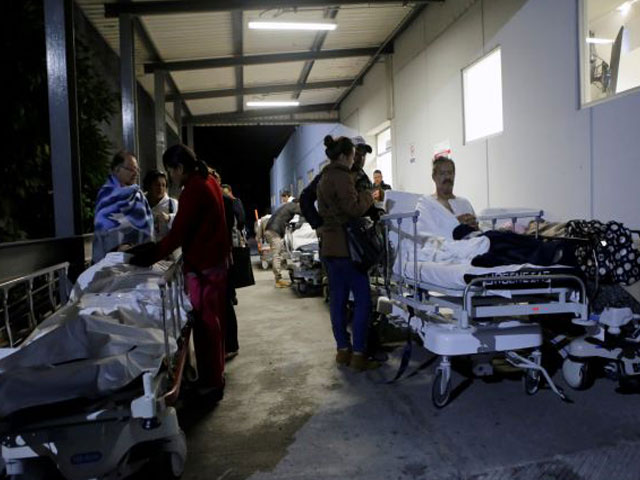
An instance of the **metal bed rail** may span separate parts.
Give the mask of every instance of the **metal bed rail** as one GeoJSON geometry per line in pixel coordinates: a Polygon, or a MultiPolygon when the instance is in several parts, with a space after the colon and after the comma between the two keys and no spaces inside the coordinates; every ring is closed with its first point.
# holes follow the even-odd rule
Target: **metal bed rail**
{"type": "Polygon", "coordinates": [[[47,294],[49,311],[54,312],[67,302],[70,292],[68,278],[69,262],[63,262],[31,273],[0,282],[0,290],[2,294],[2,308],[4,325],[0,327],[0,333],[4,333],[11,349],[23,339],[16,338],[10,315],[10,310],[17,307],[26,301],[28,329],[33,331],[38,323],[38,315],[36,309],[36,298],[43,292],[47,294]],[[12,292],[16,292],[19,287],[25,287],[25,294],[18,294],[18,298],[12,297],[12,292]],[[57,286],[57,299],[55,291],[57,286]]]}
{"type": "Polygon", "coordinates": [[[584,281],[575,275],[561,274],[542,274],[538,272],[511,274],[502,278],[494,276],[476,277],[467,284],[460,297],[446,296],[450,291],[420,281],[418,272],[417,251],[418,242],[417,223],[420,211],[390,214],[380,217],[384,223],[386,254],[385,286],[389,298],[409,306],[430,316],[439,318],[440,307],[452,309],[460,328],[468,328],[470,319],[480,318],[550,314],[555,313],[572,313],[584,320],[588,317],[588,298],[584,281]],[[547,282],[547,287],[516,290],[497,287],[492,288],[487,285],[498,281],[524,281],[547,282]],[[408,279],[404,274],[402,247],[403,239],[411,239],[413,246],[413,279],[408,279]],[[395,258],[391,260],[389,234],[395,220],[398,238],[395,258]],[[552,282],[567,281],[575,284],[579,297],[578,301],[567,297],[574,291],[566,287],[558,288],[552,286],[552,282]],[[495,297],[500,302],[507,302],[507,305],[492,305],[474,306],[474,298],[495,297]],[[412,235],[401,228],[404,219],[411,219],[413,224],[412,235]],[[534,303],[522,304],[524,296],[538,296],[534,303]],[[496,293],[501,290],[508,290],[510,299],[496,293]],[[556,295],[556,301],[541,301],[550,295],[556,295]],[[399,275],[392,271],[394,262],[398,262],[399,275]],[[431,295],[431,291],[446,295],[442,297],[431,295]],[[391,284],[393,280],[397,291],[392,293],[391,284]],[[428,305],[423,301],[424,297],[429,299],[428,305]]]}
{"type": "Polygon", "coordinates": [[[175,261],[164,274],[159,284],[162,307],[162,320],[164,336],[165,353],[168,364],[168,372],[171,385],[162,396],[166,403],[170,405],[174,404],[179,395],[181,383],[188,353],[192,324],[184,302],[185,288],[183,272],[183,257],[175,261]],[[169,338],[171,334],[179,347],[177,353],[172,356],[170,351],[169,338]],[[188,320],[185,326],[181,328],[181,312],[187,312],[188,320]]]}

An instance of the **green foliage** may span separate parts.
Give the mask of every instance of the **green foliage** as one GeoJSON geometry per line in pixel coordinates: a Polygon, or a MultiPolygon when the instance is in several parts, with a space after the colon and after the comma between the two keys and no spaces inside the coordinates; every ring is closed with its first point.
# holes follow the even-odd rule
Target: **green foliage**
{"type": "MultiPolygon", "coordinates": [[[[9,74],[5,75],[7,98],[3,113],[4,131],[8,133],[6,147],[0,167],[0,242],[54,236],[54,228],[49,129],[46,58],[42,0],[10,0],[2,3],[8,28],[3,29],[3,52],[8,58],[9,74]]],[[[76,65],[83,228],[84,232],[93,231],[93,210],[97,191],[107,176],[111,144],[102,129],[116,112],[117,98],[97,72],[92,62],[92,54],[85,41],[76,37],[76,65]]]]}
{"type": "Polygon", "coordinates": [[[91,51],[83,40],[77,36],[76,41],[76,64],[79,136],[81,167],[81,179],[82,187],[81,194],[83,225],[83,232],[92,232],[95,201],[99,188],[104,182],[109,172],[109,159],[111,152],[111,144],[108,138],[102,131],[102,126],[110,123],[111,119],[116,112],[116,96],[109,88],[106,82],[97,72],[92,62],[91,51]]]}
{"type": "Polygon", "coordinates": [[[3,111],[3,130],[7,132],[6,145],[0,165],[0,187],[2,194],[0,205],[0,242],[52,235],[54,230],[50,162],[47,85],[45,54],[45,43],[42,6],[41,2],[11,0],[3,3],[3,10],[8,21],[3,31],[3,52],[6,56],[10,74],[4,75],[6,96],[3,111]]]}

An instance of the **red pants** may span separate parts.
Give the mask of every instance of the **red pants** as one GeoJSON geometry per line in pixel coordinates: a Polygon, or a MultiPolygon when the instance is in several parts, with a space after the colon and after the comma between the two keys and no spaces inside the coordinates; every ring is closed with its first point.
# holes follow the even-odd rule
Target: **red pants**
{"type": "Polygon", "coordinates": [[[209,387],[220,388],[224,387],[225,346],[224,348],[227,280],[227,268],[208,269],[201,278],[192,274],[187,274],[187,285],[191,302],[195,312],[194,335],[194,345],[197,361],[199,382],[202,387],[209,387]]]}

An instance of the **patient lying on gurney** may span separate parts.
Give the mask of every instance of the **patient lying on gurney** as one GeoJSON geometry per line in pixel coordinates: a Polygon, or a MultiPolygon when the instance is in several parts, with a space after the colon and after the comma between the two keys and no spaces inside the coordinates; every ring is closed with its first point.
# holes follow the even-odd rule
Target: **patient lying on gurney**
{"type": "MultiPolygon", "coordinates": [[[[126,386],[146,371],[157,372],[163,364],[165,349],[159,282],[169,263],[161,262],[150,268],[135,267],[125,262],[128,253],[109,253],[105,258],[84,272],[75,285],[69,303],[40,324],[21,345],[0,361],[0,418],[25,408],[79,398],[95,398],[110,394],[126,386]]],[[[169,346],[172,353],[177,350],[176,341],[169,335],[169,346]]],[[[180,328],[186,319],[185,311],[181,311],[180,328]]]]}
{"type": "Polygon", "coordinates": [[[418,251],[418,261],[433,262],[469,263],[478,267],[491,267],[514,264],[530,264],[545,266],[561,263],[565,265],[575,265],[575,260],[570,253],[571,249],[564,242],[556,241],[544,242],[535,238],[510,232],[496,231],[480,232],[473,208],[469,201],[452,193],[455,179],[455,164],[449,157],[437,157],[433,163],[432,177],[437,190],[432,196],[422,196],[417,203],[417,209],[420,213],[417,227],[421,245],[418,251]]]}

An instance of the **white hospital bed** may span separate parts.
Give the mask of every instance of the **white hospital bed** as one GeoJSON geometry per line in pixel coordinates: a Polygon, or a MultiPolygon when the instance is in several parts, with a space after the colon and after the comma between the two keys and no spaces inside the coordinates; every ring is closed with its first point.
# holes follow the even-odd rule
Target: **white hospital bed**
{"type": "MultiPolygon", "coordinates": [[[[511,265],[489,269],[474,267],[469,264],[442,264],[415,261],[418,257],[419,234],[417,227],[419,213],[415,207],[420,195],[390,191],[387,195],[387,215],[383,216],[387,241],[386,295],[378,298],[378,312],[405,322],[422,339],[424,347],[440,357],[432,389],[432,399],[435,406],[441,408],[449,402],[451,391],[451,358],[456,356],[503,353],[510,364],[524,370],[524,388],[529,395],[537,392],[542,376],[554,392],[564,399],[564,394],[553,382],[541,363],[542,334],[540,325],[534,321],[536,316],[565,313],[584,319],[589,316],[584,282],[567,269],[550,267],[543,268],[530,265],[511,265]],[[413,248],[412,261],[406,261],[402,248],[413,248]]],[[[492,371],[484,366],[476,371],[486,374],[492,371]]],[[[537,211],[524,211],[528,217],[537,211]]],[[[503,218],[515,218],[515,212],[503,218]]]]}
{"type": "MultiPolygon", "coordinates": [[[[127,477],[147,463],[151,456],[165,463],[165,472],[177,478],[182,472],[186,456],[186,443],[173,406],[177,398],[188,352],[191,324],[188,300],[183,297],[184,288],[180,262],[165,262],[148,269],[128,265],[124,254],[107,254],[105,259],[81,275],[66,305],[51,294],[53,312],[25,338],[12,341],[2,352],[0,363],[0,408],[2,457],[6,465],[6,473],[14,478],[28,477],[43,466],[43,458],[54,464],[66,479],[118,479],[127,477]]],[[[32,282],[36,277],[32,275],[0,285],[6,299],[20,282],[32,282]]],[[[54,268],[43,271],[52,281],[47,288],[52,291],[61,274],[54,268]]],[[[5,308],[5,331],[12,332],[10,309],[5,308]]]]}
{"type": "Polygon", "coordinates": [[[319,254],[319,240],[315,231],[309,223],[305,222],[296,228],[300,218],[297,214],[288,225],[285,233],[286,259],[286,263],[293,286],[296,292],[300,295],[304,295],[313,290],[319,290],[323,282],[323,276],[322,267],[319,254]]]}

